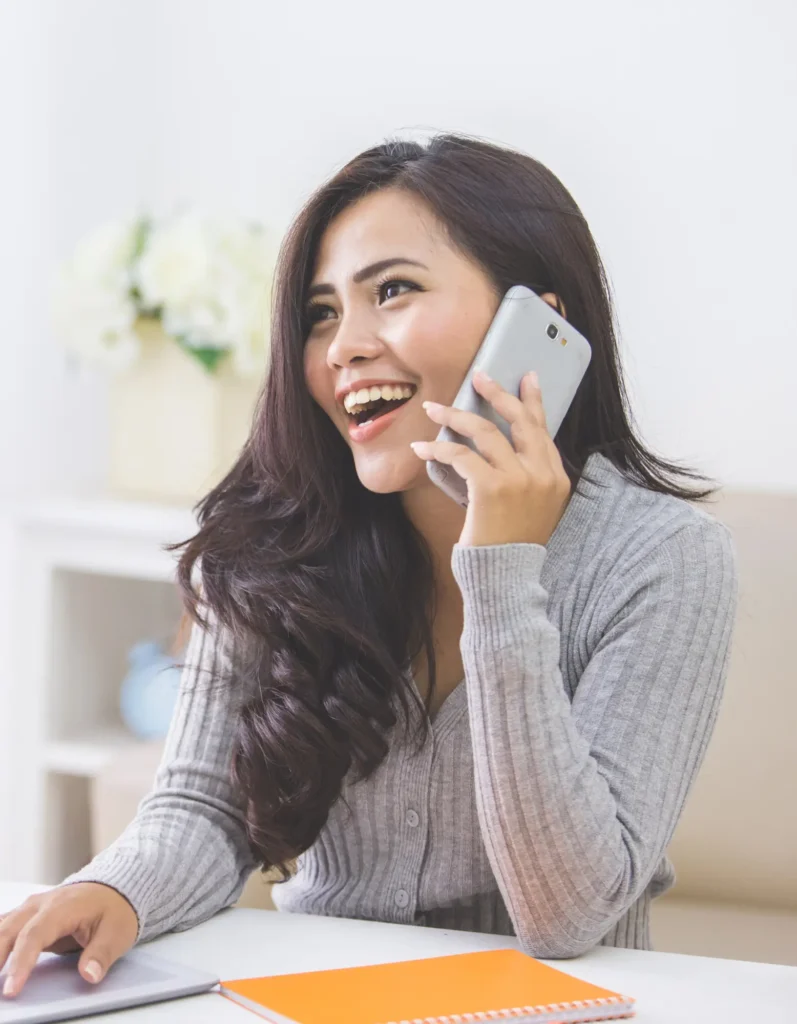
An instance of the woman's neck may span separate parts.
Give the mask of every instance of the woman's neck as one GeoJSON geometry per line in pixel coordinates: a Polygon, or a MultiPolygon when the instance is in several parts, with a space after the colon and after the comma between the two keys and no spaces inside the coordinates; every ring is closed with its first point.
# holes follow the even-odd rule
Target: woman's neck
{"type": "Polygon", "coordinates": [[[454,545],[458,540],[464,526],[466,511],[430,481],[403,493],[402,498],[405,510],[410,520],[426,542],[432,555],[435,579],[441,597],[450,592],[451,585],[455,585],[451,568],[451,558],[454,545]]]}

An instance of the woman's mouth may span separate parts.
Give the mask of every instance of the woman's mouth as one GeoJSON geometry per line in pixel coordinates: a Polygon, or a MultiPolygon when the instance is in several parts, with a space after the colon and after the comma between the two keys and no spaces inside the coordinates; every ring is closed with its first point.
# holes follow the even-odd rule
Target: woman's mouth
{"type": "Polygon", "coordinates": [[[406,384],[376,385],[349,392],[343,399],[343,404],[349,419],[348,430],[350,438],[354,441],[360,443],[370,440],[389,427],[400,410],[414,396],[416,389],[414,385],[406,384]]]}

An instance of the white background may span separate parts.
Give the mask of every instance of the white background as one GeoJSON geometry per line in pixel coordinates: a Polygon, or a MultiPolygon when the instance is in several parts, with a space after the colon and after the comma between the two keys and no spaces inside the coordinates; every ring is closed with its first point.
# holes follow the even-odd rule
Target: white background
{"type": "Polygon", "coordinates": [[[548,164],[572,192],[592,226],[612,279],[637,420],[656,450],[690,461],[734,486],[794,490],[797,485],[796,331],[797,123],[797,6],[784,0],[641,3],[637,0],[463,3],[272,3],[253,0],[0,0],[0,109],[4,138],[0,168],[0,265],[3,317],[0,339],[0,500],[15,502],[36,490],[100,488],[105,458],[104,379],[69,369],[47,320],[47,290],[53,269],[89,227],[134,206],[163,210],[190,201],[264,218],[278,235],[313,187],[356,152],[392,134],[459,129],[521,148],[548,164]]]}

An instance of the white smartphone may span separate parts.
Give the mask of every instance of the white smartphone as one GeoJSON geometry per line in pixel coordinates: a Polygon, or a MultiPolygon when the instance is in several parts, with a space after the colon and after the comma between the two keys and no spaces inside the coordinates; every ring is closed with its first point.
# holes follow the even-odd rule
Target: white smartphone
{"type": "MultiPolygon", "coordinates": [[[[507,290],[453,403],[453,407],[478,414],[493,421],[511,442],[510,426],[474,388],[471,381],[475,370],[480,369],[512,394],[519,396],[520,383],[526,372],[537,371],[548,431],[555,438],[591,360],[591,348],[587,340],[545,301],[527,287],[518,285],[507,290]]],[[[433,482],[464,508],[468,503],[466,482],[453,468],[430,459],[427,463],[427,473],[433,482]]],[[[463,443],[476,450],[475,442],[444,426],[436,439],[463,443]]]]}

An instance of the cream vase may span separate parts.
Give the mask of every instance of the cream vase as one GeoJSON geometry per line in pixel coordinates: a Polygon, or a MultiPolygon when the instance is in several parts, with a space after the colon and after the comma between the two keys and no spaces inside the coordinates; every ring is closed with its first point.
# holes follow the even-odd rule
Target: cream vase
{"type": "Polygon", "coordinates": [[[136,327],[141,343],[141,354],[134,366],[112,380],[110,400],[110,456],[109,481],[112,492],[122,498],[157,501],[185,505],[194,503],[219,481],[234,462],[249,432],[261,380],[238,377],[225,361],[211,374],[162,330],[158,320],[139,320],[136,327]]]}

